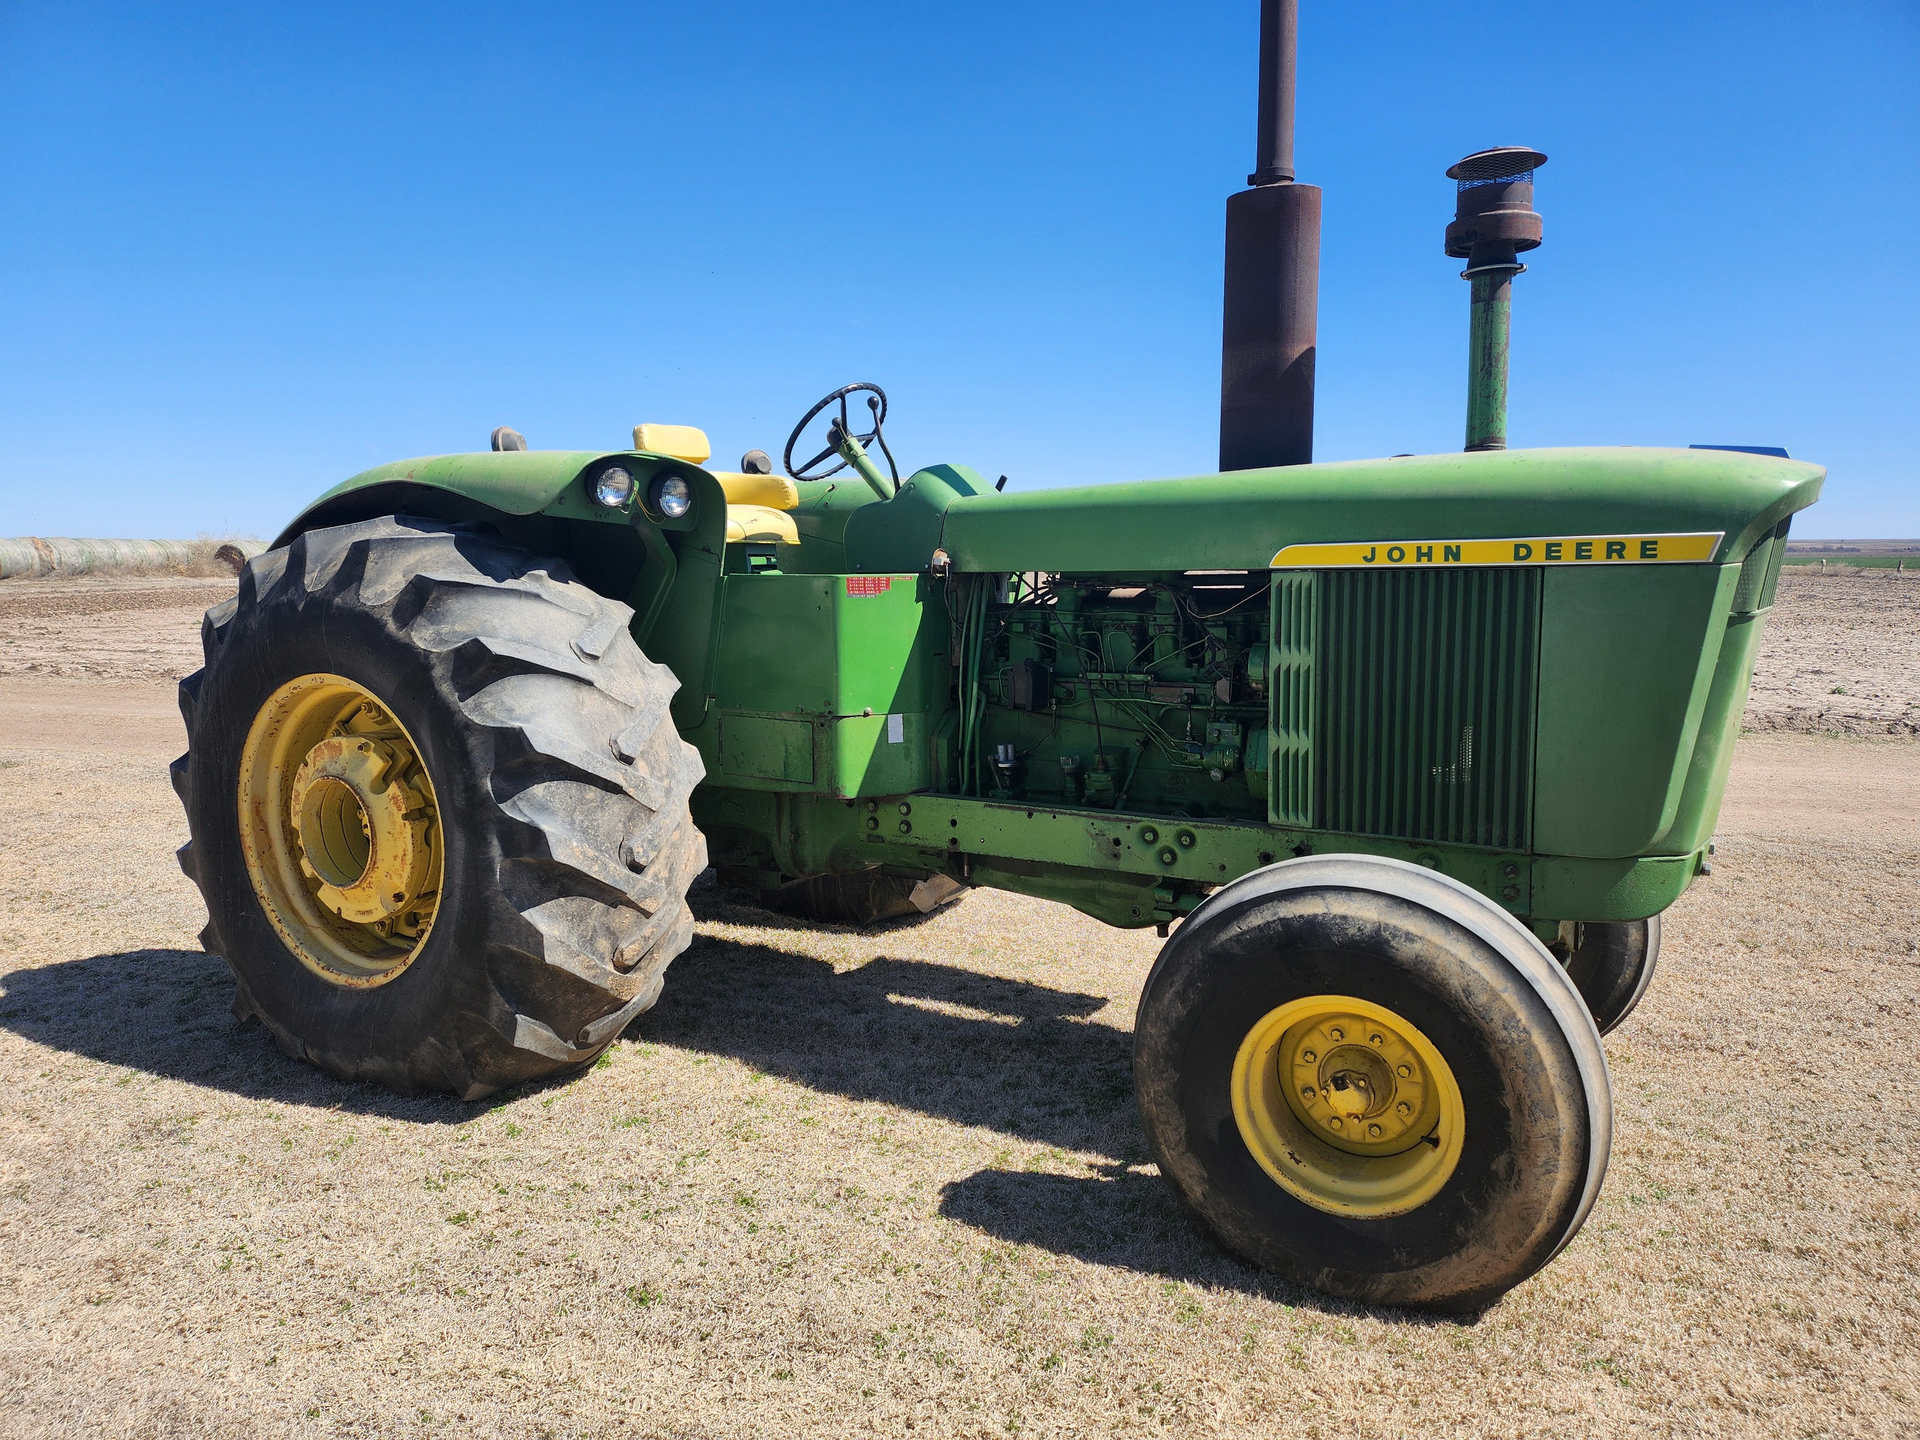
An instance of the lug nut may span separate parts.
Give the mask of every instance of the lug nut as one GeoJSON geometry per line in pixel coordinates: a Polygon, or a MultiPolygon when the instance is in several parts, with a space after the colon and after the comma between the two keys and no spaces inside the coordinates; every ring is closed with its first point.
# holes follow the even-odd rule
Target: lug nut
{"type": "Polygon", "coordinates": [[[1329,1117],[1327,1123],[1330,1129],[1339,1130],[1343,1128],[1342,1118],[1336,1115],[1329,1117]]]}
{"type": "Polygon", "coordinates": [[[1397,1074],[1402,1078],[1411,1078],[1413,1073],[1411,1066],[1403,1063],[1397,1067],[1397,1074]]]}
{"type": "Polygon", "coordinates": [[[1382,1127],[1377,1123],[1373,1123],[1368,1125],[1368,1134],[1370,1138],[1379,1138],[1383,1133],[1382,1127]]]}
{"type": "Polygon", "coordinates": [[[1409,1102],[1401,1101],[1396,1105],[1396,1112],[1404,1118],[1410,1116],[1412,1112],[1412,1108],[1409,1102]]]}
{"type": "Polygon", "coordinates": [[[1317,1090],[1312,1085],[1302,1086],[1302,1095],[1304,1099],[1310,1103],[1317,1097],[1317,1090]]]}
{"type": "Polygon", "coordinates": [[[1317,1058],[1317,1053],[1312,1049],[1306,1049],[1301,1052],[1301,1058],[1304,1063],[1313,1063],[1317,1058]]]}
{"type": "Polygon", "coordinates": [[[1379,1047],[1384,1046],[1384,1037],[1378,1033],[1374,1033],[1369,1036],[1369,1040],[1372,1045],[1379,1047]]]}
{"type": "Polygon", "coordinates": [[[1339,1027],[1334,1027],[1329,1032],[1331,1039],[1337,1042],[1344,1041],[1344,1030],[1339,1027]]]}

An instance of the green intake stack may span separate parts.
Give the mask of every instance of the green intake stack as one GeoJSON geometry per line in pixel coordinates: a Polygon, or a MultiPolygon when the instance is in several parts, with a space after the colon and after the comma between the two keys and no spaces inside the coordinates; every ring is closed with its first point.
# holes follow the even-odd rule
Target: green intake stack
{"type": "Polygon", "coordinates": [[[1505,449],[1511,286],[1513,277],[1525,270],[1516,254],[1539,247],[1542,236],[1542,219],[1532,208],[1532,174],[1548,157],[1526,147],[1501,147],[1471,154],[1445,172],[1458,183],[1457,213],[1446,233],[1446,254],[1469,262],[1461,276],[1472,284],[1468,410],[1466,451],[1505,449]]]}

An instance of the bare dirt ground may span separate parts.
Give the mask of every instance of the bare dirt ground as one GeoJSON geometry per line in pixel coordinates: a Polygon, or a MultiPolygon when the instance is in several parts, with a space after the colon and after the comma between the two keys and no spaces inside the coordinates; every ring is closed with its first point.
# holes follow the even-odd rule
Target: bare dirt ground
{"type": "Polygon", "coordinates": [[[1744,724],[1753,730],[1851,734],[1920,735],[1920,570],[1900,571],[1836,568],[1823,573],[1803,567],[1784,568],[1773,613],[1769,617],[1744,724]]]}
{"type": "MultiPolygon", "coordinates": [[[[186,831],[163,770],[182,742],[170,686],[126,673],[145,654],[192,661],[200,595],[180,590],[134,617],[94,610],[47,634],[40,671],[0,673],[0,1434],[37,1436],[1106,1434],[1346,1436],[1911,1436],[1920,1431],[1920,1077],[1920,742],[1756,733],[1741,744],[1714,873],[1671,912],[1659,978],[1639,1012],[1608,1041],[1618,1123],[1612,1167],[1593,1219],[1560,1259],[1481,1318],[1465,1324],[1329,1302],[1240,1265],[1189,1225],[1145,1160],[1128,1088],[1132,1002],[1158,942],[1040,903],[982,892],[921,926],[868,934],[791,926],[702,891],[700,939],[671,972],[665,998],[585,1077],[475,1106],[331,1082],[230,1019],[225,967],[196,948],[201,904],[170,858],[186,831]]],[[[1898,592],[1846,578],[1784,590],[1761,670],[1792,696],[1807,658],[1891,699],[1911,690],[1920,587],[1898,592]]],[[[0,636],[43,600],[0,586],[0,636]]]]}
{"type": "Polygon", "coordinates": [[[234,593],[234,579],[158,577],[83,577],[68,579],[0,581],[0,678],[23,676],[72,676],[119,681],[176,679],[200,665],[199,614],[234,593]]]}

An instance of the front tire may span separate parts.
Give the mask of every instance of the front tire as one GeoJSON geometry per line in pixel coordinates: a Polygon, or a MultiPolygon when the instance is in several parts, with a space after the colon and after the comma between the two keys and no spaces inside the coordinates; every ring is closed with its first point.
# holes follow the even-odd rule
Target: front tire
{"type": "Polygon", "coordinates": [[[247,564],[236,598],[209,612],[202,628],[206,665],[179,686],[190,747],[171,772],[193,837],[179,857],[209,909],[201,943],[234,971],[236,1016],[261,1019],[285,1051],[343,1079],[373,1081],[403,1092],[446,1090],[468,1099],[588,1063],[660,995],[665,968],[692,938],[685,893],[707,858],[687,802],[703,768],[667,717],[675,677],[643,656],[628,633],[631,610],[580,585],[561,561],[539,559],[476,527],[390,517],[309,532],[247,564]]]}
{"type": "Polygon", "coordinates": [[[1580,944],[1571,952],[1565,967],[1584,998],[1602,1036],[1612,1032],[1634,1011],[1647,991],[1654,976],[1661,943],[1661,918],[1657,915],[1648,919],[1625,922],[1588,922],[1580,928],[1580,944]]]}
{"type": "Polygon", "coordinates": [[[1230,1249],[1299,1284],[1356,1301],[1454,1311],[1479,1310],[1541,1267],[1576,1233],[1596,1197],[1611,1141],[1611,1097],[1599,1036],[1571,981],[1529,932],[1475,891],[1423,868],[1361,855],[1289,860],[1246,876],[1212,895],[1167,942],[1147,979],[1136,1023],[1134,1057],[1140,1116],[1163,1176],[1230,1249]]]}

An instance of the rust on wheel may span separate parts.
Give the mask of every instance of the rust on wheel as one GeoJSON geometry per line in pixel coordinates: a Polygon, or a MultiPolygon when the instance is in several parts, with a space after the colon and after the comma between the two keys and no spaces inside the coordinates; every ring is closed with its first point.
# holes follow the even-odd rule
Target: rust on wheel
{"type": "Polygon", "coordinates": [[[389,708],[362,685],[336,674],[307,674],[280,686],[256,712],[243,747],[238,784],[240,840],[249,878],[270,923],[301,963],[334,984],[362,988],[382,985],[400,975],[419,953],[430,932],[443,882],[443,828],[432,782],[415,742],[389,708]]]}

